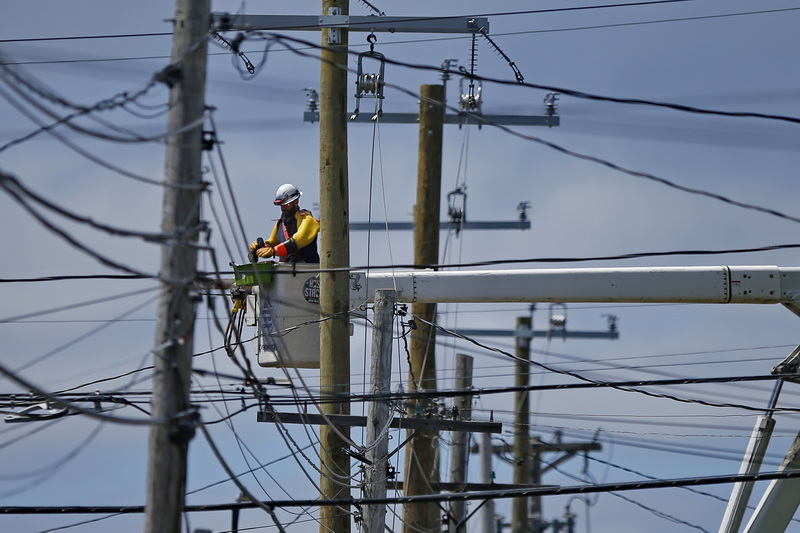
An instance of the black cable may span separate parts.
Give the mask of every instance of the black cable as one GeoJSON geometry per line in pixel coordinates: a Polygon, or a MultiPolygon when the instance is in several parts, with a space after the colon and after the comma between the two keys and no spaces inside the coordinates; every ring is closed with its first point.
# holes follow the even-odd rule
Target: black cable
{"type": "Polygon", "coordinates": [[[15,322],[27,318],[45,315],[92,305],[104,303],[122,298],[125,298],[159,290],[159,287],[154,287],[135,291],[123,293],[107,297],[95,299],[50,309],[23,314],[5,318],[0,318],[0,324],[15,322]]]}
{"type": "MultiPolygon", "coordinates": [[[[566,256],[514,259],[502,259],[465,263],[454,263],[430,265],[408,264],[376,265],[360,265],[340,268],[307,270],[311,273],[355,271],[385,270],[402,268],[413,269],[456,269],[473,267],[544,263],[569,263],[615,261],[655,257],[686,256],[698,255],[702,256],[723,255],[733,255],[795,249],[800,248],[800,244],[791,244],[771,245],[751,248],[712,250],[681,250],[657,252],[637,252],[613,255],[578,257],[564,257],[566,256]]],[[[92,279],[158,279],[154,276],[132,274],[124,275],[97,275],[75,275],[49,276],[33,278],[0,278],[0,283],[24,283],[92,279]]],[[[220,274],[234,276],[233,272],[201,272],[197,273],[200,281],[217,281],[220,274]]],[[[277,275],[282,275],[282,272],[273,272],[277,275]]]]}
{"type": "MultiPolygon", "coordinates": [[[[755,118],[800,124],[800,118],[791,116],[768,114],[753,112],[735,112],[707,109],[673,103],[633,98],[626,98],[607,96],[555,86],[534,84],[526,82],[475,75],[470,75],[477,81],[493,83],[500,85],[522,86],[527,88],[557,93],[581,99],[631,105],[638,105],[661,108],[693,114],[714,115],[732,118],[755,118]]],[[[324,61],[319,58],[294,47],[287,43],[299,44],[315,50],[322,50],[330,48],[313,42],[277,33],[268,32],[272,38],[284,44],[289,50],[298,55],[324,61]]],[[[464,74],[457,69],[445,70],[440,66],[410,63],[389,58],[384,58],[385,63],[414,70],[429,71],[439,74],[446,73],[456,76],[464,74]]],[[[395,89],[414,98],[419,99],[419,95],[408,89],[385,82],[385,86],[395,89]]],[[[479,114],[463,113],[476,121],[487,125],[498,126],[479,114]]],[[[349,71],[354,71],[340,64],[334,64],[336,68],[345,69],[349,71]]],[[[347,54],[357,57],[358,52],[348,50],[347,54]]],[[[459,109],[447,106],[451,111],[459,113],[459,109]]]]}
{"type": "Polygon", "coordinates": [[[53,37],[38,37],[26,38],[0,39],[0,44],[5,43],[36,42],[56,41],[75,40],[90,40],[105,39],[124,38],[173,36],[173,32],[162,32],[158,33],[145,33],[123,34],[96,35],[88,36],[75,36],[53,37]]]}
{"type": "Polygon", "coordinates": [[[0,278],[0,283],[26,283],[41,282],[56,281],[79,280],[91,280],[108,279],[113,280],[154,279],[156,278],[148,278],[144,276],[131,274],[123,275],[104,275],[58,275],[33,278],[0,278]]]}
{"type": "MultiPolygon", "coordinates": [[[[654,0],[656,1],[636,2],[632,2],[620,4],[613,4],[597,6],[590,6],[567,8],[557,8],[542,10],[530,10],[510,12],[501,12],[473,15],[468,16],[509,16],[525,14],[535,14],[570,11],[623,7],[632,7],[659,4],[693,1],[696,0],[654,0]]],[[[37,42],[73,40],[89,40],[122,38],[143,37],[155,37],[172,36],[173,32],[156,32],[152,33],[118,34],[81,36],[46,37],[24,38],[0,39],[0,44],[5,43],[37,42]]],[[[453,16],[441,16],[439,17],[425,17],[425,20],[432,20],[454,18],[462,18],[453,16]]],[[[419,20],[419,17],[413,18],[406,18],[404,16],[402,20],[412,21],[419,20]]]]}
{"type": "MultiPolygon", "coordinates": [[[[675,523],[687,526],[694,529],[697,529],[705,533],[709,533],[709,531],[702,527],[678,518],[672,515],[636,501],[621,494],[609,491],[609,495],[619,498],[638,507],[651,513],[655,516],[675,523]]],[[[585,482],[583,479],[560,468],[556,465],[542,460],[542,463],[560,474],[574,481],[585,482]]]]}
{"type": "MultiPolygon", "coordinates": [[[[344,272],[378,270],[415,269],[430,269],[434,270],[461,269],[475,267],[522,264],[549,263],[570,263],[615,261],[655,257],[694,255],[706,256],[750,253],[794,249],[800,248],[800,244],[791,244],[773,245],[749,248],[718,250],[682,250],[658,252],[638,252],[622,254],[598,256],[576,257],[557,256],[549,257],[514,259],[501,259],[461,263],[435,264],[416,264],[364,265],[325,269],[309,269],[304,272],[315,274],[325,272],[344,272]]],[[[291,275],[291,272],[273,271],[273,275],[291,275]]],[[[205,280],[215,273],[197,273],[205,280]]],[[[233,276],[233,271],[225,273],[233,276]]]]}
{"type": "Polygon", "coordinates": [[[131,237],[139,238],[146,242],[162,244],[169,242],[182,240],[186,235],[195,233],[200,228],[189,228],[182,231],[169,234],[164,233],[142,232],[123,229],[96,222],[91,217],[79,215],[64,208],[50,201],[26,187],[16,177],[0,172],[0,186],[15,197],[24,196],[37,204],[54,212],[76,223],[87,225],[92,228],[102,231],[112,236],[131,237]]]}
{"type": "MultiPolygon", "coordinates": [[[[490,499],[505,499],[538,496],[557,496],[652,489],[701,486],[800,478],[800,470],[786,470],[772,472],[669,479],[560,487],[541,487],[462,493],[455,493],[379,498],[358,498],[327,500],[314,499],[308,500],[248,502],[206,505],[188,505],[183,508],[187,512],[221,511],[239,509],[249,509],[265,505],[272,508],[312,507],[417,503],[435,503],[455,501],[470,501],[490,499]]],[[[0,514],[77,514],[140,513],[144,512],[144,506],[1,506],[0,514]]]]}
{"type": "MultiPolygon", "coordinates": [[[[597,157],[577,152],[535,136],[523,134],[509,127],[493,122],[480,114],[468,113],[461,113],[482,124],[495,127],[504,132],[527,141],[534,142],[572,157],[591,162],[628,175],[653,181],[680,191],[717,200],[741,208],[757,211],[790,221],[800,223],[800,218],[789,215],[776,210],[728,198],[720,194],[682,185],[646,172],[636,171],[597,157]]],[[[606,97],[583,92],[566,90],[559,88],[475,76],[476,79],[503,84],[515,84],[569,95],[580,98],[621,103],[653,106],[686,112],[743,118],[757,118],[784,121],[800,125],[800,118],[759,113],[716,111],[675,104],[637,99],[606,97]]],[[[444,71],[439,67],[413,64],[387,59],[386,63],[423,70],[432,70],[457,74],[457,71],[444,71]]],[[[310,42],[276,34],[272,37],[281,42],[301,43],[306,46],[322,49],[327,48],[310,42]]],[[[385,86],[390,87],[419,100],[420,96],[413,91],[394,84],[384,83],[385,86]]],[[[309,57],[311,55],[286,44],[287,47],[300,56],[309,57]]],[[[460,110],[448,105],[443,106],[459,114],[460,110]]],[[[350,70],[337,62],[334,67],[350,70]]],[[[431,102],[442,106],[444,102],[431,102]]],[[[347,52],[355,55],[357,52],[347,52]]]]}

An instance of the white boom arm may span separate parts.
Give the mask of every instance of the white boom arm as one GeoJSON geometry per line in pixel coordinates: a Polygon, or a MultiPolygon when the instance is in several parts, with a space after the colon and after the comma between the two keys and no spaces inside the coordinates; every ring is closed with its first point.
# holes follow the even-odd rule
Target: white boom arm
{"type": "Polygon", "coordinates": [[[424,270],[351,274],[351,304],[356,305],[371,300],[376,289],[396,289],[398,302],[443,303],[489,302],[549,302],[692,303],[719,303],[784,304],[798,314],[800,294],[800,268],[785,268],[774,266],[713,266],[709,267],[665,267],[499,270],[487,271],[440,271],[424,270]]]}

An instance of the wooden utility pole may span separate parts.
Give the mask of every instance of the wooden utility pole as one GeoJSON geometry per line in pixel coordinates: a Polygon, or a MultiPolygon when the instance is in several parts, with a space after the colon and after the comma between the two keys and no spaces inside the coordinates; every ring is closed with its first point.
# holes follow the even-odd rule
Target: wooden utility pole
{"type": "MultiPolygon", "coordinates": [[[[374,309],[374,321],[369,394],[376,397],[369,403],[366,440],[366,457],[370,463],[366,465],[364,481],[364,497],[369,498],[385,498],[387,493],[388,471],[388,437],[390,405],[387,399],[391,391],[391,367],[393,320],[396,297],[395,290],[377,290],[375,298],[374,309]]],[[[385,525],[386,505],[367,505],[364,511],[365,533],[383,533],[385,525]]]]}
{"type": "MultiPolygon", "coordinates": [[[[513,484],[518,485],[529,485],[531,474],[530,463],[529,394],[525,388],[529,383],[530,366],[527,362],[530,358],[530,336],[518,335],[516,339],[516,356],[518,360],[516,367],[516,384],[517,390],[515,404],[514,446],[514,457],[513,484]]],[[[512,533],[526,533],[530,532],[528,513],[528,498],[514,498],[512,502],[512,533]]],[[[531,330],[532,321],[530,317],[518,317],[516,327],[518,332],[531,330]]]]}
{"type": "MultiPolygon", "coordinates": [[[[347,63],[348,31],[343,28],[323,28],[321,32],[320,102],[320,266],[323,270],[349,267],[349,240],[347,132],[347,63]]],[[[339,397],[341,401],[321,404],[325,413],[349,415],[350,369],[349,306],[348,271],[320,273],[320,390],[322,398],[339,397]]],[[[348,448],[349,426],[324,426],[320,427],[321,490],[323,499],[350,499],[350,458],[343,450],[348,448]]],[[[349,533],[351,519],[348,507],[323,506],[320,511],[320,533],[349,533]]],[[[322,15],[349,15],[349,0],[322,0],[322,15]]]]}
{"type": "MultiPolygon", "coordinates": [[[[439,227],[444,111],[444,93],[442,85],[422,85],[420,92],[418,180],[416,202],[414,209],[414,262],[418,265],[438,265],[439,227]]],[[[407,450],[405,468],[405,496],[432,494],[430,484],[439,482],[438,455],[438,432],[431,430],[418,431],[407,450]]],[[[411,392],[419,390],[431,391],[436,390],[435,329],[419,321],[411,336],[409,388],[411,392]]],[[[440,526],[440,509],[435,503],[406,504],[405,510],[404,531],[408,533],[439,530],[440,526]]],[[[412,304],[412,313],[423,320],[432,323],[436,320],[436,304],[416,304],[412,304]]],[[[409,402],[409,416],[424,412],[429,406],[428,402],[420,400],[409,402]]]]}
{"type": "MultiPolygon", "coordinates": [[[[493,447],[491,440],[491,435],[485,433],[480,436],[479,446],[480,460],[481,482],[488,484],[494,481],[494,472],[492,468],[493,447]]],[[[480,531],[483,533],[496,533],[495,504],[494,499],[489,498],[483,502],[481,509],[481,526],[480,531]]]]}
{"type": "Polygon", "coordinates": [[[165,161],[165,181],[161,229],[162,233],[182,235],[175,243],[162,249],[160,272],[162,286],[157,317],[153,383],[152,418],[169,422],[153,426],[150,431],[147,488],[145,511],[145,533],[180,533],[184,500],[188,445],[194,433],[194,421],[189,403],[189,391],[195,310],[196,248],[192,246],[197,240],[201,183],[202,123],[183,131],[184,127],[202,118],[206,107],[204,102],[207,48],[205,40],[210,24],[210,0],[176,0],[171,68],[164,71],[166,83],[171,86],[168,130],[183,132],[168,138],[165,161]]]}
{"type": "MultiPolygon", "coordinates": [[[[470,433],[462,432],[453,432],[450,460],[450,481],[465,486],[467,479],[467,465],[470,446],[470,433]]],[[[463,354],[456,354],[455,377],[454,387],[456,391],[469,391],[472,387],[473,357],[463,354]]],[[[449,517],[452,522],[449,531],[457,533],[466,533],[466,506],[464,501],[452,501],[449,507],[449,517]]],[[[472,395],[465,395],[455,397],[453,404],[457,411],[458,418],[471,419],[471,413],[472,395]]]]}

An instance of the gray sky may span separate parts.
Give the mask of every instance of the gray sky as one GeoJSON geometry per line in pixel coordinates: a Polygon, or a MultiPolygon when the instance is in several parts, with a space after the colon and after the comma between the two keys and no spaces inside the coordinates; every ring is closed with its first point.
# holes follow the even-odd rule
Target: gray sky
{"type": "MultiPolygon", "coordinates": [[[[798,265],[796,248],[740,254],[736,250],[797,243],[797,222],[614,170],[596,161],[797,218],[798,124],[776,119],[731,117],[560,95],[558,128],[514,127],[529,140],[489,126],[445,129],[442,192],[466,185],[468,220],[515,220],[519,202],[529,201],[532,230],[441,234],[441,263],[553,258],[590,260],[498,265],[498,269],[713,265],[798,265]],[[732,251],[721,255],[684,254],[605,261],[591,258],[673,251],[732,251]],[[595,160],[571,156],[536,139],[595,160]]],[[[488,16],[491,36],[530,84],[573,92],[728,112],[800,117],[800,77],[793,68],[800,6],[788,0],[701,0],[623,7],[588,1],[419,2],[372,2],[389,16],[488,16]]],[[[51,202],[100,223],[141,232],[158,232],[163,189],[93,162],[45,132],[15,143],[52,121],[34,103],[62,117],[72,111],[42,96],[46,91],[82,107],[141,89],[169,62],[171,3],[30,0],[5,4],[1,59],[45,91],[23,90],[29,101],[0,82],[0,169],[51,202]],[[107,36],[101,39],[45,40],[45,38],[107,36]]],[[[243,261],[246,243],[268,232],[277,214],[270,201],[278,184],[292,181],[305,192],[300,204],[315,211],[319,198],[318,127],[302,121],[306,87],[318,87],[319,62],[273,43],[257,76],[245,81],[237,72],[237,62],[223,47],[209,43],[208,96],[244,237],[227,222],[223,203],[233,210],[219,159],[206,163],[211,188],[203,209],[220,265],[243,261]]],[[[535,339],[531,354],[536,361],[603,381],[766,374],[797,345],[797,317],[781,306],[585,304],[567,305],[568,330],[605,330],[608,314],[617,316],[619,340],[535,339]]],[[[151,281],[74,280],[1,284],[0,363],[42,389],[117,392],[146,403],[150,383],[147,371],[87,386],[95,380],[122,375],[152,364],[157,284],[151,281]]],[[[604,451],[566,463],[544,477],[547,484],[574,485],[736,473],[757,413],[600,389],[531,393],[533,433],[548,441],[560,430],[568,441],[600,440],[604,451]]],[[[0,506],[141,505],[145,497],[147,429],[74,416],[48,423],[4,424],[1,428],[0,506]]],[[[544,500],[545,519],[562,519],[566,506],[577,515],[578,532],[717,531],[731,486],[702,487],[703,495],[676,488],[625,492],[626,501],[606,492],[587,500],[553,496],[544,500]]],[[[411,124],[350,125],[349,131],[350,221],[410,221],[416,186],[417,128],[411,124]]],[[[262,499],[315,498],[315,430],[289,428],[303,455],[286,459],[292,449],[271,425],[255,423],[255,409],[209,427],[234,472],[271,465],[241,479],[262,499]]],[[[4,250],[0,280],[118,274],[41,225],[4,191],[0,196],[0,246],[4,250]]],[[[469,37],[422,34],[377,34],[376,50],[399,62],[437,67],[448,57],[469,68],[469,37]]],[[[120,143],[81,135],[61,126],[54,130],[96,159],[157,182],[163,178],[164,143],[120,143]]],[[[113,237],[42,210],[48,220],[92,250],[141,272],[157,273],[160,248],[135,238],[113,237]]],[[[98,113],[76,123],[110,135],[154,136],[164,131],[166,87],[157,85],[128,109],[98,113]]],[[[451,386],[455,353],[474,355],[476,388],[514,385],[514,365],[506,356],[449,340],[436,357],[443,389],[451,386]]],[[[239,495],[200,436],[192,442],[188,486],[191,504],[231,502],[239,495]]],[[[0,527],[10,532],[140,530],[140,514],[67,527],[100,516],[1,516],[0,527]]],[[[351,265],[409,264],[413,258],[411,233],[351,233],[351,265]]],[[[448,328],[513,328],[516,317],[529,315],[528,304],[440,305],[440,322],[448,328]]],[[[652,390],[685,399],[766,407],[773,385],[764,383],[666,386],[652,390]]],[[[547,89],[483,82],[484,114],[541,115],[547,89]]],[[[386,95],[384,112],[416,112],[419,85],[441,83],[435,71],[388,65],[386,95]]],[[[235,375],[206,306],[199,307],[195,346],[197,367],[235,375]]],[[[213,10],[254,14],[318,14],[320,2],[214,1],[213,10]]],[[[483,395],[475,399],[474,417],[507,421],[501,438],[512,441],[513,395],[483,395]]],[[[511,67],[484,41],[479,39],[476,74],[490,79],[515,80],[511,67]]],[[[776,468],[797,431],[798,415],[780,414],[765,470],[776,468]]],[[[352,339],[352,390],[364,390],[369,332],[358,326],[352,339]]],[[[228,512],[191,514],[188,527],[224,531],[231,526],[228,512]]],[[[279,513],[292,532],[318,531],[314,514],[279,513]]],[[[260,510],[243,511],[240,526],[266,531],[271,521],[260,510]]],[[[393,388],[406,381],[405,353],[396,343],[393,388]]],[[[531,384],[569,383],[569,378],[533,369],[531,384]]],[[[227,414],[220,403],[204,403],[203,419],[212,423],[227,414]]],[[[535,330],[547,330],[551,307],[541,303],[534,314],[535,330]]],[[[248,40],[244,49],[254,64],[262,60],[265,41],[248,40]]],[[[196,386],[236,391],[238,381],[205,379],[196,386]]],[[[796,385],[786,384],[779,405],[792,408],[797,399],[796,385]]],[[[510,339],[482,338],[482,343],[513,353],[510,339]]],[[[497,482],[511,482],[511,467],[496,460],[497,482]]],[[[459,78],[447,83],[448,104],[458,105],[459,78]]],[[[365,33],[349,36],[354,51],[367,50],[365,33]]],[[[1,394],[27,392],[5,378],[1,394]]],[[[143,415],[130,406],[109,414],[134,418],[143,415]]],[[[294,32],[290,36],[318,43],[316,32],[294,32]]],[[[351,14],[369,15],[367,6],[353,0],[351,14]]],[[[511,505],[501,501],[497,511],[508,519],[511,505]]],[[[281,375],[276,369],[256,368],[263,377],[281,375]]],[[[302,372],[313,389],[319,372],[302,372]]],[[[478,460],[471,460],[470,476],[477,478],[478,460]]],[[[365,114],[375,102],[364,99],[360,107],[365,114]]],[[[216,312],[231,304],[217,297],[216,312]]],[[[198,268],[214,268],[205,256],[198,268]]],[[[753,504],[765,487],[757,484],[753,504]]]]}

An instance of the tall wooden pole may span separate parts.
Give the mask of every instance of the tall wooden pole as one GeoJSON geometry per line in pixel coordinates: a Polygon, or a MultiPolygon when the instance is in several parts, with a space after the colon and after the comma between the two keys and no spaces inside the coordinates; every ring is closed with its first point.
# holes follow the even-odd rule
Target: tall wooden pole
{"type": "MultiPolygon", "coordinates": [[[[423,85],[421,88],[417,196],[414,211],[414,262],[419,265],[434,265],[438,263],[442,152],[444,113],[443,101],[444,93],[442,85],[423,85]]],[[[407,449],[405,472],[404,491],[406,495],[431,494],[430,483],[439,481],[438,454],[438,433],[434,430],[421,430],[407,449]]],[[[436,391],[435,329],[419,321],[411,336],[409,388],[412,392],[416,390],[436,391]]],[[[426,503],[406,504],[405,510],[404,531],[408,533],[439,530],[441,523],[440,509],[436,504],[426,503]]],[[[435,322],[436,304],[412,304],[412,313],[430,323],[435,322]]],[[[419,411],[424,411],[429,407],[428,403],[411,401],[409,407],[409,415],[413,416],[419,411]]]]}
{"type": "MultiPolygon", "coordinates": [[[[513,473],[513,482],[517,485],[529,485],[531,473],[530,462],[530,453],[531,447],[529,422],[530,418],[529,395],[527,390],[522,390],[529,385],[530,366],[526,363],[530,358],[530,337],[524,334],[531,333],[531,317],[518,317],[516,327],[516,356],[518,360],[516,372],[516,386],[518,390],[515,403],[514,456],[515,461],[513,473]]],[[[529,533],[528,498],[514,498],[512,502],[512,533],[529,533]]]]}
{"type": "MultiPolygon", "coordinates": [[[[348,34],[344,28],[326,28],[321,31],[320,104],[320,210],[321,227],[319,243],[322,269],[349,268],[349,232],[347,134],[347,57],[348,34]]],[[[350,344],[347,312],[349,308],[348,271],[320,273],[320,387],[322,397],[342,397],[342,402],[322,403],[324,411],[331,414],[350,414],[347,400],[350,390],[350,344]]],[[[345,426],[331,427],[323,425],[320,429],[321,487],[322,499],[346,499],[350,497],[350,459],[342,450],[348,446],[343,437],[349,438],[349,428],[345,426]]],[[[350,508],[325,506],[320,509],[320,533],[348,533],[350,529],[350,508]]],[[[322,15],[349,15],[349,0],[322,0],[322,15]]]]}
{"type": "MultiPolygon", "coordinates": [[[[391,391],[391,371],[393,322],[396,294],[395,290],[376,290],[374,302],[374,322],[369,393],[376,398],[369,403],[367,416],[366,447],[366,457],[370,462],[365,468],[364,493],[365,498],[385,498],[387,493],[389,459],[388,454],[388,427],[390,416],[390,405],[387,398],[391,391]]],[[[386,505],[366,505],[364,512],[365,533],[383,533],[385,527],[386,505]]]]}
{"type": "MultiPolygon", "coordinates": [[[[464,485],[467,481],[467,462],[470,446],[470,433],[464,432],[453,432],[452,437],[452,442],[450,458],[450,481],[464,485]]],[[[456,354],[455,377],[454,389],[458,391],[466,391],[472,388],[473,357],[463,354],[456,354]]],[[[458,533],[467,533],[466,518],[466,506],[464,501],[452,501],[449,507],[450,518],[453,522],[448,531],[458,533]]],[[[472,395],[464,395],[455,397],[453,404],[457,409],[459,418],[471,420],[471,411],[472,395]]],[[[463,488],[456,491],[462,492],[463,488]]]]}
{"type": "MultiPolygon", "coordinates": [[[[493,449],[491,439],[491,435],[487,433],[480,434],[479,446],[480,460],[481,482],[486,484],[494,482],[492,465],[493,449]]],[[[496,533],[497,530],[495,514],[495,500],[490,498],[483,502],[481,509],[481,526],[480,531],[483,533],[496,533]]]]}
{"type": "MultiPolygon", "coordinates": [[[[170,422],[152,427],[149,438],[148,473],[145,515],[145,533],[180,533],[184,500],[188,445],[194,433],[194,422],[189,415],[189,389],[195,313],[193,296],[197,254],[192,244],[197,241],[197,233],[185,233],[180,242],[162,248],[160,274],[163,278],[157,317],[153,384],[152,415],[155,419],[166,419],[170,422]]],[[[166,76],[171,87],[168,131],[179,130],[203,116],[207,50],[205,39],[210,25],[210,0],[177,0],[175,12],[172,63],[177,68],[166,76]]],[[[165,160],[165,179],[161,231],[167,234],[198,228],[201,175],[202,123],[168,139],[165,160]]]]}

